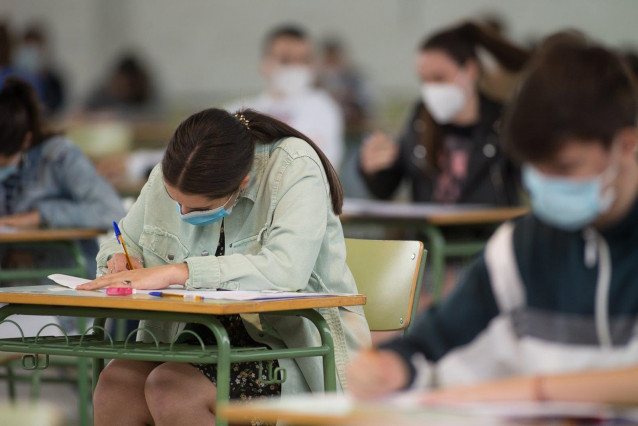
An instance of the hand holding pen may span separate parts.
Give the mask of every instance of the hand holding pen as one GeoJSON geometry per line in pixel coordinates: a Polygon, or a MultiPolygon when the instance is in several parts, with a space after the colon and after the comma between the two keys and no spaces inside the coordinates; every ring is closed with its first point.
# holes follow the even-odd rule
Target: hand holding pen
{"type": "Polygon", "coordinates": [[[143,263],[141,259],[129,256],[127,249],[117,223],[113,222],[115,232],[115,236],[118,242],[123,248],[124,253],[118,253],[112,256],[107,262],[107,274],[111,274],[136,269],[143,269],[143,263]]]}

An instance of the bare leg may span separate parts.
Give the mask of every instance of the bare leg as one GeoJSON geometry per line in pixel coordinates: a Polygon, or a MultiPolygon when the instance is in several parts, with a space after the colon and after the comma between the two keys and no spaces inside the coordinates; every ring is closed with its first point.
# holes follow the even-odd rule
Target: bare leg
{"type": "Polygon", "coordinates": [[[148,377],[145,388],[146,403],[157,426],[170,425],[205,425],[210,426],[215,421],[216,387],[207,377],[196,368],[189,364],[167,362],[154,369],[148,377]]]}
{"type": "Polygon", "coordinates": [[[144,395],[144,386],[150,372],[160,364],[155,362],[151,362],[117,359],[110,362],[102,372],[98,381],[94,396],[94,426],[109,425],[145,425],[153,423],[144,395]]]}

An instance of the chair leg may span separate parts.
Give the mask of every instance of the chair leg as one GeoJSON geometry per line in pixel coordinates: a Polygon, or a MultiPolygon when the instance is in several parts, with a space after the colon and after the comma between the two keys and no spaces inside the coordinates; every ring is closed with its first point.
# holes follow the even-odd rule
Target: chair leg
{"type": "Polygon", "coordinates": [[[42,373],[41,370],[34,370],[32,373],[30,382],[31,380],[30,398],[32,401],[36,401],[38,399],[40,394],[41,376],[42,373]]]}
{"type": "Polygon", "coordinates": [[[6,365],[7,373],[8,396],[11,403],[15,403],[16,399],[16,391],[15,376],[12,365],[6,365]]]}

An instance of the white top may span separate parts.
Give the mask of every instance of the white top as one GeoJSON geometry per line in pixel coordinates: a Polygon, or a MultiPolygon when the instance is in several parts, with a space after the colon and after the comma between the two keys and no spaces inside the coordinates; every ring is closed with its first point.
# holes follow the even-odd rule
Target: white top
{"type": "Polygon", "coordinates": [[[307,135],[311,140],[317,144],[327,157],[335,169],[339,170],[343,155],[344,147],[343,115],[338,105],[325,91],[314,88],[290,97],[275,98],[265,92],[254,98],[240,99],[224,107],[232,113],[242,108],[251,108],[263,113],[274,117],[307,135]]]}

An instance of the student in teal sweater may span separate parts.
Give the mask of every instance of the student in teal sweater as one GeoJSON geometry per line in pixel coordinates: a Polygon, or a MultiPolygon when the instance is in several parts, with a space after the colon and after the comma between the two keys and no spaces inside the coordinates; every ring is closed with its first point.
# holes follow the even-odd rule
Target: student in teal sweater
{"type": "Polygon", "coordinates": [[[359,356],[349,367],[349,385],[358,396],[379,396],[399,389],[442,387],[427,397],[431,399],[574,399],[615,403],[638,403],[638,336],[635,332],[638,313],[638,228],[637,95],[627,67],[616,53],[573,36],[554,37],[536,57],[507,113],[504,130],[507,150],[523,163],[523,181],[530,194],[533,213],[502,226],[489,241],[485,250],[467,270],[452,296],[424,313],[408,335],[359,356]]]}

